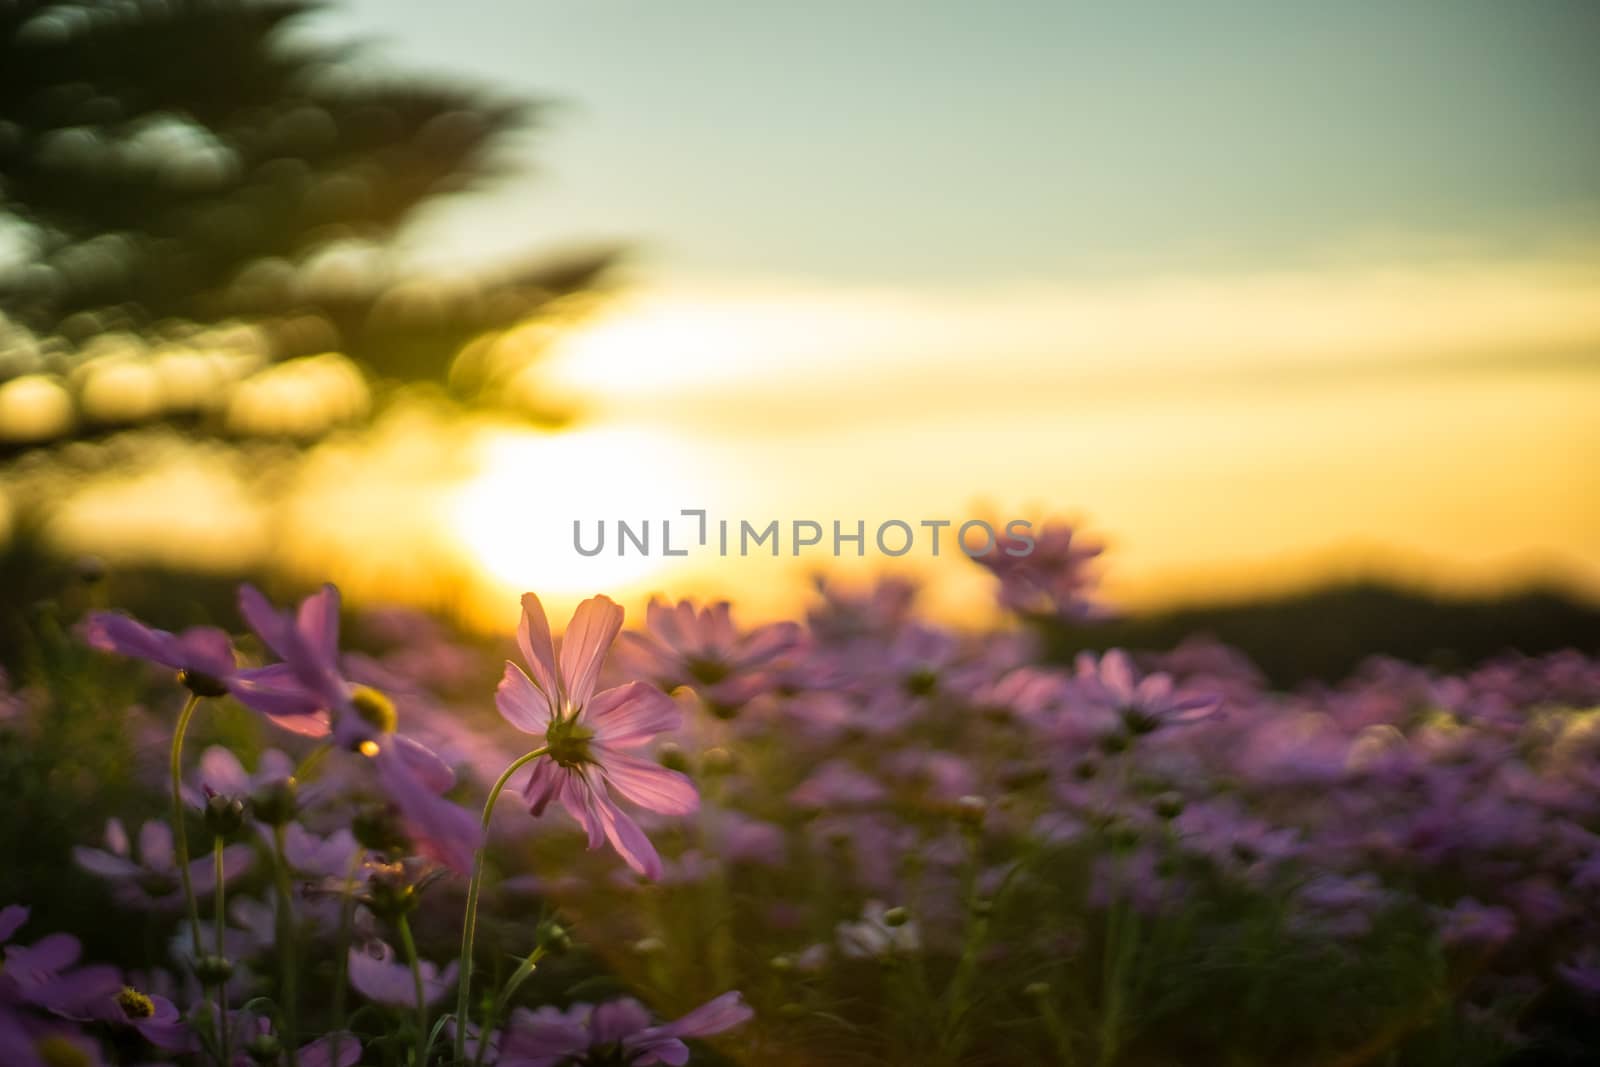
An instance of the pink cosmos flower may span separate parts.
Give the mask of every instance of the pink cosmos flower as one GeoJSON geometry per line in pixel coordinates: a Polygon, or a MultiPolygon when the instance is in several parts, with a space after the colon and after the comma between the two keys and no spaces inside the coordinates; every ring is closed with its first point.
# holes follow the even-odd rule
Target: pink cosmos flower
{"type": "Polygon", "coordinates": [[[668,815],[687,815],[698,808],[698,795],[687,777],[631,753],[680,723],[680,712],[670,697],[645,682],[633,682],[595,693],[601,665],[623,622],[623,609],[602,595],[580,603],[565,634],[558,664],[546,614],[536,594],[524,594],[517,642],[533,677],[509,661],[495,698],[500,713],[513,727],[542,739],[549,755],[537,761],[522,793],[536,817],[555,799],[584,827],[591,850],[607,839],[632,869],[653,880],[661,875],[661,860],[642,830],[610,797],[611,787],[642,808],[668,815]]]}
{"type": "Polygon", "coordinates": [[[802,634],[794,623],[776,623],[741,632],[733,623],[730,603],[721,600],[701,609],[688,599],[672,606],[653,598],[647,609],[647,632],[625,635],[632,666],[668,691],[684,686],[694,689],[711,708],[730,712],[777,686],[779,679],[773,668],[799,645],[802,634]]]}
{"type": "Polygon", "coordinates": [[[1187,693],[1176,690],[1170,675],[1155,673],[1137,679],[1130,657],[1120,649],[1111,649],[1097,660],[1087,654],[1080,654],[1076,663],[1079,688],[1089,704],[1115,713],[1128,733],[1137,737],[1166,726],[1190,724],[1212,716],[1220,709],[1221,699],[1215,694],[1187,693]]]}
{"type": "Polygon", "coordinates": [[[1106,612],[1089,598],[1098,583],[1091,564],[1103,552],[1103,546],[1085,540],[1069,524],[1049,523],[1033,533],[1031,549],[1023,539],[1002,533],[992,551],[973,559],[1000,580],[997,598],[1002,607],[1025,616],[1075,622],[1096,619],[1106,612]]]}

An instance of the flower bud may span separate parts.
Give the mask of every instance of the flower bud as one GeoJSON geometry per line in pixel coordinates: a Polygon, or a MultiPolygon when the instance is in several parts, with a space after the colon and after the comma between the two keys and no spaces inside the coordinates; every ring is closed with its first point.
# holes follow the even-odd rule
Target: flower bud
{"type": "Polygon", "coordinates": [[[806,1008],[802,1004],[794,1002],[787,1002],[779,1006],[778,1013],[783,1019],[796,1020],[802,1018],[807,1014],[806,1008]]]}
{"type": "Polygon", "coordinates": [[[721,747],[713,747],[706,750],[702,757],[701,766],[703,773],[707,775],[718,775],[730,773],[735,769],[736,764],[734,756],[726,749],[721,747]]]}
{"type": "Polygon", "coordinates": [[[1170,821],[1181,815],[1185,808],[1185,801],[1181,794],[1174,792],[1164,792],[1155,797],[1152,802],[1152,809],[1159,818],[1170,821]]]}
{"type": "Polygon", "coordinates": [[[298,782],[293,776],[265,784],[251,796],[250,804],[254,816],[262,823],[273,827],[286,825],[293,820],[298,810],[298,782]]]}
{"type": "Polygon", "coordinates": [[[986,799],[980,796],[972,795],[964,795],[955,802],[955,815],[958,821],[970,829],[977,829],[982,826],[988,809],[988,803],[986,799]]]}
{"type": "Polygon", "coordinates": [[[662,745],[657,753],[658,762],[665,768],[683,773],[689,770],[688,758],[681,747],[675,743],[668,742],[662,745]]]}
{"type": "Polygon", "coordinates": [[[358,812],[352,822],[352,830],[357,840],[364,848],[386,854],[405,852],[409,846],[409,839],[395,812],[387,806],[373,806],[358,812]]]}
{"type": "Polygon", "coordinates": [[[903,679],[903,685],[907,694],[911,696],[926,696],[934,692],[938,684],[937,674],[933,670],[926,668],[922,668],[911,673],[903,679]]]}
{"type": "Polygon", "coordinates": [[[282,1045],[276,1035],[269,1032],[259,1034],[246,1045],[245,1051],[253,1062],[263,1065],[274,1065],[278,1063],[282,1052],[282,1045]]]}
{"type": "Polygon", "coordinates": [[[1102,751],[1109,755],[1115,755],[1126,751],[1132,745],[1132,738],[1129,734],[1121,732],[1113,732],[1100,737],[1099,746],[1102,751]]]}
{"type": "Polygon", "coordinates": [[[539,924],[536,933],[536,944],[550,955],[562,955],[571,949],[573,943],[570,929],[563,923],[555,919],[550,919],[539,924]]]}
{"type": "Polygon", "coordinates": [[[214,838],[230,839],[242,829],[246,821],[247,813],[245,802],[240,798],[224,794],[211,794],[207,797],[204,813],[204,820],[208,833],[214,838]]]}
{"type": "Polygon", "coordinates": [[[1049,996],[1052,992],[1051,987],[1047,982],[1038,981],[1027,984],[1023,989],[1024,995],[1034,999],[1043,999],[1049,996]]]}
{"type": "Polygon", "coordinates": [[[883,922],[885,926],[892,928],[902,927],[909,921],[910,915],[907,909],[899,905],[886,910],[883,915],[883,922]]]}
{"type": "Polygon", "coordinates": [[[97,584],[105,578],[106,572],[106,566],[103,560],[93,555],[84,555],[78,557],[73,564],[79,581],[87,585],[97,584]]]}
{"type": "Polygon", "coordinates": [[[656,937],[647,937],[634,942],[631,946],[632,950],[639,955],[644,956],[658,955],[665,950],[665,943],[656,937]]]}
{"type": "Polygon", "coordinates": [[[792,972],[795,968],[795,960],[790,956],[785,954],[781,954],[772,958],[769,962],[769,967],[775,972],[781,974],[786,974],[792,972]]]}
{"type": "Polygon", "coordinates": [[[372,912],[385,921],[393,922],[413,911],[419,903],[419,897],[403,863],[375,864],[368,882],[365,901],[372,912]]]}
{"type": "Polygon", "coordinates": [[[215,955],[206,955],[199,958],[195,966],[195,974],[205,985],[220,985],[228,981],[234,973],[234,963],[226,957],[215,955]]]}
{"type": "Polygon", "coordinates": [[[226,695],[228,691],[224,682],[208,674],[188,669],[178,671],[177,679],[179,683],[187,688],[198,697],[218,698],[226,695]]]}

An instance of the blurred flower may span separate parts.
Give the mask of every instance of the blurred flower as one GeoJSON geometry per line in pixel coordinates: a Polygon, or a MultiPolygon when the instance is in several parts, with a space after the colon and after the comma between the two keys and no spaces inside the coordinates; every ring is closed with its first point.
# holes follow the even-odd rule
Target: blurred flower
{"type": "MultiPolygon", "coordinates": [[[[364,996],[373,1001],[393,1007],[410,1008],[416,1005],[416,990],[409,963],[396,959],[392,948],[384,942],[376,941],[364,947],[351,948],[348,958],[348,973],[351,984],[364,996]]],[[[424,999],[430,1006],[436,1004],[454,987],[457,975],[457,961],[451,961],[442,971],[429,961],[424,960],[419,962],[423,981],[424,999]]]]}
{"type": "Polygon", "coordinates": [[[518,642],[533,678],[509,661],[495,698],[500,713],[513,727],[542,739],[549,753],[536,761],[522,792],[535,817],[555,798],[586,830],[590,849],[607,840],[632,869],[654,880],[661,875],[660,857],[639,826],[611,800],[608,785],[639,806],[666,815],[686,815],[698,807],[698,795],[686,776],[625,752],[648,744],[657,735],[679,725],[680,711],[666,694],[640,681],[594,693],[602,662],[622,624],[623,610],[604,596],[580,603],[564,636],[558,667],[547,618],[538,597],[530,592],[523,597],[518,642]]]}
{"type": "Polygon", "coordinates": [[[199,696],[215,697],[226,694],[232,687],[237,668],[237,660],[228,634],[213,627],[193,627],[178,635],[148,626],[124,614],[108,612],[94,612],[87,617],[82,628],[84,641],[97,649],[147,661],[177,671],[180,681],[199,696]]]}
{"type": "Polygon", "coordinates": [[[1463,898],[1439,914],[1439,937],[1442,944],[1451,947],[1494,948],[1510,940],[1517,931],[1516,915],[1506,909],[1484,905],[1471,898],[1463,898]]]}
{"type": "Polygon", "coordinates": [[[871,806],[882,802],[888,797],[888,791],[877,780],[845,761],[836,759],[829,761],[816,769],[789,794],[789,802],[798,808],[821,809],[854,808],[871,806]]]}
{"type": "Polygon", "coordinates": [[[836,937],[841,953],[850,958],[883,958],[891,955],[913,953],[921,949],[920,927],[915,920],[890,921],[892,911],[880,901],[869,901],[865,906],[860,920],[839,923],[836,928],[836,937]]]}
{"type": "Polygon", "coordinates": [[[1170,676],[1156,673],[1137,680],[1130,657],[1120,649],[1112,649],[1098,659],[1081,653],[1076,664],[1080,692],[1090,702],[1115,713],[1126,731],[1135,737],[1169,726],[1191,724],[1213,715],[1221,705],[1220,697],[1213,694],[1181,694],[1175,690],[1170,676]]]}
{"type": "Polygon", "coordinates": [[[630,671],[650,678],[668,692],[683,685],[695,690],[710,708],[728,713],[779,685],[775,667],[798,647],[802,631],[792,623],[775,623],[741,633],[732,622],[730,603],[722,600],[698,610],[688,599],[672,606],[653,598],[647,608],[647,631],[623,635],[630,671]]]}
{"type": "Polygon", "coordinates": [[[160,1049],[170,1052],[190,1051],[197,1046],[194,1034],[172,1001],[161,995],[142,992],[131,986],[125,986],[112,998],[116,1019],[135,1029],[151,1044],[160,1049]]]}
{"type": "MultiPolygon", "coordinates": [[[[127,905],[146,909],[174,909],[182,906],[184,901],[171,828],[165,821],[149,820],[140,826],[136,859],[127,833],[120,819],[111,817],[105,827],[105,850],[76,846],[71,854],[79,867],[110,882],[123,902],[127,905]]],[[[229,882],[249,869],[252,858],[251,848],[243,844],[227,845],[223,851],[223,875],[229,882]]],[[[215,888],[214,860],[208,856],[191,861],[189,872],[195,893],[201,897],[215,888]]]]}
{"type": "Polygon", "coordinates": [[[997,598],[1001,606],[1020,615],[1051,618],[1072,623],[1102,616],[1105,611],[1088,597],[1098,581],[1090,565],[1103,551],[1102,545],[1085,542],[1071,526],[1052,522],[1031,535],[1032,548],[1022,538],[1005,533],[998,537],[992,551],[972,559],[999,579],[997,598]]]}
{"type": "Polygon", "coordinates": [[[514,1014],[502,1043],[499,1067],[561,1067],[565,1065],[610,1063],[628,1067],[647,1067],[658,1064],[676,1066],[686,1063],[690,1054],[684,1040],[712,1036],[747,1022],[753,1014],[738,992],[728,992],[670,1023],[652,1024],[647,1010],[638,1001],[626,998],[597,1005],[576,1004],[564,1011],[549,1006],[535,1010],[520,1008],[514,1014]]]}
{"type": "Polygon", "coordinates": [[[455,773],[427,747],[397,732],[398,714],[387,697],[373,688],[352,683],[341,672],[338,661],[339,593],[331,584],[305,600],[295,613],[280,613],[251,585],[239,589],[241,615],[284,663],[249,673],[254,689],[237,694],[247,705],[267,694],[263,711],[298,700],[299,713],[271,715],[280,725],[313,736],[331,736],[334,742],[371,760],[380,788],[406,821],[421,851],[462,874],[470,870],[478,829],[476,817],[441,796],[455,784],[455,773]]]}

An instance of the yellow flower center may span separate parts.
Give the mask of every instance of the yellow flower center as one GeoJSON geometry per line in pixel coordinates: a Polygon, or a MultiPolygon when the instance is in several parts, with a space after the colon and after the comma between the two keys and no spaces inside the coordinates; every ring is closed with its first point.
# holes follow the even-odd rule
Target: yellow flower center
{"type": "Polygon", "coordinates": [[[116,996],[117,1004],[129,1019],[145,1019],[153,1016],[155,1007],[150,997],[130,986],[125,986],[116,996]]]}
{"type": "Polygon", "coordinates": [[[350,703],[358,717],[381,733],[391,733],[396,730],[398,723],[398,715],[393,703],[382,693],[375,689],[365,686],[355,686],[350,695],[350,703]]]}
{"type": "Polygon", "coordinates": [[[42,1038],[35,1043],[34,1050],[40,1060],[48,1067],[90,1067],[91,1063],[89,1055],[80,1047],[65,1037],[53,1035],[42,1038]]]}

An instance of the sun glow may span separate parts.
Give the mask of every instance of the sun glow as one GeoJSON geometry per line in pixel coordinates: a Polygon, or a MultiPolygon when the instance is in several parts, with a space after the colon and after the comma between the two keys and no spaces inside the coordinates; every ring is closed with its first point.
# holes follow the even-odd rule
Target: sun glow
{"type": "Polygon", "coordinates": [[[463,549],[494,582],[509,591],[536,589],[555,607],[601,590],[623,594],[640,591],[669,562],[658,554],[618,553],[611,543],[600,554],[586,558],[573,547],[573,522],[583,522],[590,544],[595,522],[666,517],[697,504],[695,483],[709,479],[708,463],[666,434],[601,426],[554,434],[503,433],[485,439],[480,472],[465,483],[450,503],[450,524],[463,549]]]}

